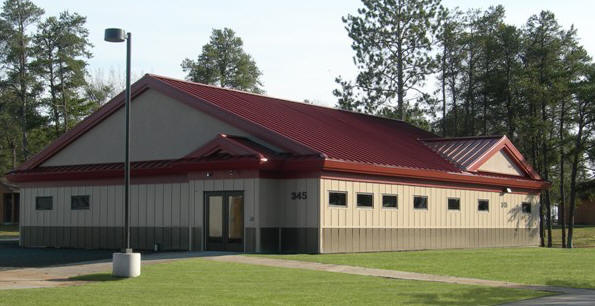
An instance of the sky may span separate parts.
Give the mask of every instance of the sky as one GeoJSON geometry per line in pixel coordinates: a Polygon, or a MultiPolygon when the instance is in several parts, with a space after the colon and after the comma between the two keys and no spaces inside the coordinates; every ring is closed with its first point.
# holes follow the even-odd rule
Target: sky
{"type": "MultiPolygon", "coordinates": [[[[203,45],[207,43],[213,28],[230,27],[244,41],[244,50],[253,57],[263,74],[262,81],[267,95],[298,101],[309,100],[320,105],[333,106],[336,100],[331,91],[337,87],[334,79],[339,75],[351,80],[356,74],[350,42],[341,20],[342,16],[355,13],[362,5],[359,0],[310,0],[290,1],[268,0],[237,1],[233,0],[175,0],[161,1],[149,0],[141,1],[119,0],[86,1],[78,0],[32,0],[39,6],[46,10],[46,17],[66,10],[86,16],[93,56],[89,61],[89,69],[93,74],[98,71],[107,75],[110,70],[123,75],[125,71],[125,44],[103,42],[103,30],[109,27],[120,27],[132,33],[132,75],[138,77],[147,72],[182,79],[186,77],[179,64],[186,58],[196,59],[203,45]]],[[[485,9],[493,5],[503,4],[507,13],[506,21],[521,27],[531,15],[547,10],[554,12],[561,25],[566,28],[574,24],[583,45],[591,55],[595,56],[595,39],[589,33],[595,29],[595,19],[592,14],[595,8],[594,0],[443,0],[443,5],[453,8],[458,7],[464,10],[471,8],[485,9]]]]}

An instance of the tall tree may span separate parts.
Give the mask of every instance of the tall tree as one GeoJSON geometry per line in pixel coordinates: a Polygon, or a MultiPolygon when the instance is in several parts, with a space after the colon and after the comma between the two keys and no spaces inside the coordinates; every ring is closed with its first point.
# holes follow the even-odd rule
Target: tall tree
{"type": "Polygon", "coordinates": [[[579,165],[584,161],[587,141],[592,141],[595,133],[595,64],[591,64],[586,70],[584,76],[577,86],[575,92],[577,98],[572,100],[573,105],[571,106],[576,132],[574,139],[574,145],[572,155],[572,168],[570,177],[569,222],[567,242],[567,248],[573,248],[574,219],[576,206],[577,190],[577,180],[579,169],[579,165]]]}
{"type": "Polygon", "coordinates": [[[457,118],[457,90],[458,76],[462,59],[461,55],[460,40],[462,29],[462,13],[458,9],[450,10],[442,7],[439,11],[438,18],[440,25],[436,34],[436,40],[437,44],[440,49],[436,57],[436,61],[439,65],[438,78],[440,82],[442,99],[442,109],[441,128],[443,136],[447,136],[448,124],[447,114],[449,105],[447,101],[450,94],[450,103],[452,110],[455,123],[452,127],[450,133],[452,135],[457,135],[457,128],[456,124],[457,118]]]}
{"type": "Polygon", "coordinates": [[[558,138],[557,145],[559,149],[559,166],[558,180],[559,186],[559,218],[561,226],[562,238],[562,247],[566,247],[566,191],[566,172],[565,174],[567,154],[566,150],[569,145],[570,138],[568,130],[570,118],[569,106],[572,105],[572,99],[577,98],[572,94],[575,89],[580,88],[578,85],[585,76],[585,71],[588,71],[588,67],[591,60],[586,51],[578,42],[577,33],[576,29],[572,26],[568,31],[565,31],[562,37],[562,68],[559,73],[563,81],[557,84],[557,91],[559,94],[556,98],[558,110],[558,138]]]}
{"type": "Polygon", "coordinates": [[[88,75],[86,83],[84,87],[84,96],[87,101],[93,104],[95,109],[100,107],[116,94],[116,92],[120,89],[117,84],[115,80],[105,79],[103,74],[101,70],[97,70],[94,75],[88,75]]]}
{"type": "Polygon", "coordinates": [[[197,82],[216,85],[223,87],[232,88],[258,93],[263,93],[262,84],[260,80],[261,72],[252,57],[243,50],[243,44],[242,39],[236,36],[234,31],[228,28],[221,29],[214,29],[210,38],[210,42],[204,46],[196,61],[186,58],[181,65],[184,72],[187,72],[187,79],[197,82]]]}
{"type": "Polygon", "coordinates": [[[90,58],[91,54],[89,50],[92,46],[88,39],[88,31],[85,27],[86,18],[75,13],[61,12],[58,18],[51,16],[38,25],[38,31],[34,37],[36,59],[34,63],[49,92],[49,97],[45,100],[45,104],[51,111],[51,115],[57,137],[65,132],[77,122],[92,111],[94,104],[84,98],[81,94],[86,84],[86,59],[90,58]]]}
{"type": "Polygon", "coordinates": [[[412,92],[418,92],[424,95],[421,89],[426,78],[433,70],[433,60],[429,53],[431,49],[431,35],[435,29],[431,24],[439,7],[440,0],[362,0],[364,7],[359,9],[357,15],[348,15],[342,19],[345,24],[349,36],[352,40],[352,48],[355,52],[354,61],[359,72],[353,84],[339,77],[337,81],[342,88],[334,91],[335,96],[339,97],[344,102],[352,101],[354,105],[342,105],[340,100],[339,106],[345,108],[352,108],[369,113],[389,115],[405,120],[408,113],[407,107],[408,101],[406,96],[412,92]],[[356,99],[349,99],[350,93],[356,94],[356,99]],[[396,96],[396,108],[393,104],[396,96]]]}
{"type": "MultiPolygon", "coordinates": [[[[534,127],[532,131],[532,142],[533,162],[538,164],[545,181],[550,179],[550,169],[554,160],[551,156],[554,136],[552,132],[554,115],[553,111],[554,99],[558,93],[556,84],[563,81],[560,76],[562,53],[562,32],[553,13],[544,10],[541,13],[530,17],[525,28],[526,49],[523,55],[527,74],[528,85],[527,96],[534,127]]],[[[548,247],[552,246],[551,198],[549,190],[545,190],[543,200],[545,204],[548,239],[547,243],[548,247]]]]}
{"type": "Polygon", "coordinates": [[[44,11],[29,0],[6,0],[3,5],[0,15],[2,25],[0,28],[2,32],[0,35],[3,38],[2,49],[0,53],[3,68],[6,74],[6,85],[18,101],[20,124],[22,158],[25,159],[29,156],[28,136],[28,132],[31,128],[31,120],[28,118],[36,115],[34,100],[41,90],[35,74],[31,70],[31,58],[33,54],[30,42],[31,38],[28,32],[30,26],[37,22],[44,11]]]}

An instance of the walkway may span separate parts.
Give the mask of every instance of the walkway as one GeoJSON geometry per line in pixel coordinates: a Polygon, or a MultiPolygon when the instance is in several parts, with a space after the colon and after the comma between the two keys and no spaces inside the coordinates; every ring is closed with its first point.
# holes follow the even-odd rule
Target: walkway
{"type": "MultiPolygon", "coordinates": [[[[19,289],[70,286],[88,283],[84,281],[71,280],[70,278],[82,275],[111,272],[112,268],[112,264],[111,259],[103,259],[94,261],[82,262],[63,265],[57,265],[48,267],[22,268],[10,268],[6,270],[0,269],[0,290],[7,289],[19,289]]],[[[142,266],[147,265],[168,262],[183,259],[206,256],[213,256],[230,253],[205,252],[167,252],[163,253],[142,254],[142,266]]]]}
{"type": "Polygon", "coordinates": [[[222,262],[229,262],[277,267],[291,268],[333,272],[389,278],[422,281],[429,281],[482,286],[537,290],[553,292],[561,294],[557,295],[512,303],[506,305],[595,305],[595,290],[570,288],[540,285],[527,285],[508,282],[446,276],[409,272],[342,265],[329,264],[258,257],[237,255],[223,255],[225,256],[207,257],[204,259],[222,262]]]}
{"type": "MultiPolygon", "coordinates": [[[[207,260],[222,262],[228,262],[286,268],[302,269],[398,279],[408,280],[442,282],[458,284],[546,291],[560,293],[557,295],[511,303],[506,305],[595,305],[595,290],[538,285],[527,285],[508,282],[436,275],[411,272],[407,272],[351,266],[268,258],[216,252],[172,252],[150,254],[143,256],[143,265],[161,263],[190,258],[201,257],[207,260]]],[[[66,286],[82,284],[86,281],[69,280],[69,278],[81,275],[97,273],[103,273],[111,271],[111,259],[91,262],[41,268],[30,268],[0,271],[0,289],[13,289],[66,286]]]]}

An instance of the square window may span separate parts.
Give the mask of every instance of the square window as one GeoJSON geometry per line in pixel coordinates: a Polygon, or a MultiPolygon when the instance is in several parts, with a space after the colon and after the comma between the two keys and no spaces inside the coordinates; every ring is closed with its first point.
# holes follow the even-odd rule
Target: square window
{"type": "Polygon", "coordinates": [[[88,210],[90,206],[90,197],[87,195],[77,195],[71,197],[71,209],[74,210],[88,210]]]}
{"type": "Polygon", "coordinates": [[[347,193],[345,192],[329,192],[329,205],[342,206],[347,206],[347,193]]]}
{"type": "Polygon", "coordinates": [[[523,204],[522,202],[521,208],[523,213],[527,213],[530,214],[531,212],[531,203],[525,202],[523,204]]]}
{"type": "Polygon", "coordinates": [[[478,200],[478,211],[489,211],[489,201],[487,200],[480,200],[482,199],[478,200]]]}
{"type": "Polygon", "coordinates": [[[427,209],[428,207],[428,200],[427,196],[414,196],[414,209],[427,209]]]}
{"type": "Polygon", "coordinates": [[[396,195],[383,195],[382,198],[382,206],[385,208],[398,208],[398,196],[396,195]]]}
{"type": "Polygon", "coordinates": [[[358,193],[357,196],[357,206],[360,207],[373,207],[373,194],[358,193]]]}
{"type": "Polygon", "coordinates": [[[460,199],[458,198],[448,198],[448,210],[460,210],[460,199]]]}
{"type": "Polygon", "coordinates": [[[36,197],[36,210],[52,210],[53,206],[53,198],[50,196],[42,196],[40,197],[36,197]]]}

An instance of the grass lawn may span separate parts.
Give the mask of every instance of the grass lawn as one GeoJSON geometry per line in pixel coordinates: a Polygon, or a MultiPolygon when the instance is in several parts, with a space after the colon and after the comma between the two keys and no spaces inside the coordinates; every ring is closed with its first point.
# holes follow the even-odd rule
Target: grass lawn
{"type": "Polygon", "coordinates": [[[78,279],[98,281],[80,286],[40,289],[12,290],[0,290],[0,305],[101,305],[116,304],[139,305],[179,305],[198,304],[221,305],[302,304],[354,304],[469,305],[484,305],[495,304],[547,295],[548,293],[526,290],[495,288],[438,283],[398,280],[326,272],[213,262],[202,259],[192,259],[163,264],[144,266],[141,277],[134,279],[113,279],[110,274],[98,274],[80,277],[78,279]]]}
{"type": "Polygon", "coordinates": [[[19,229],[18,225],[0,225],[0,239],[3,238],[14,238],[19,237],[19,229]]]}
{"type": "Polygon", "coordinates": [[[278,258],[358,266],[416,272],[494,280],[508,281],[529,284],[537,284],[586,288],[595,288],[595,249],[525,248],[493,248],[491,249],[443,250],[367,253],[307,255],[266,255],[274,258],[278,258]]]}
{"type": "MultiPolygon", "coordinates": [[[[573,241],[574,247],[581,248],[595,248],[595,226],[581,226],[577,227],[575,226],[573,234],[573,241]]],[[[554,228],[552,231],[552,241],[554,247],[561,247],[561,228],[554,228]]]]}

